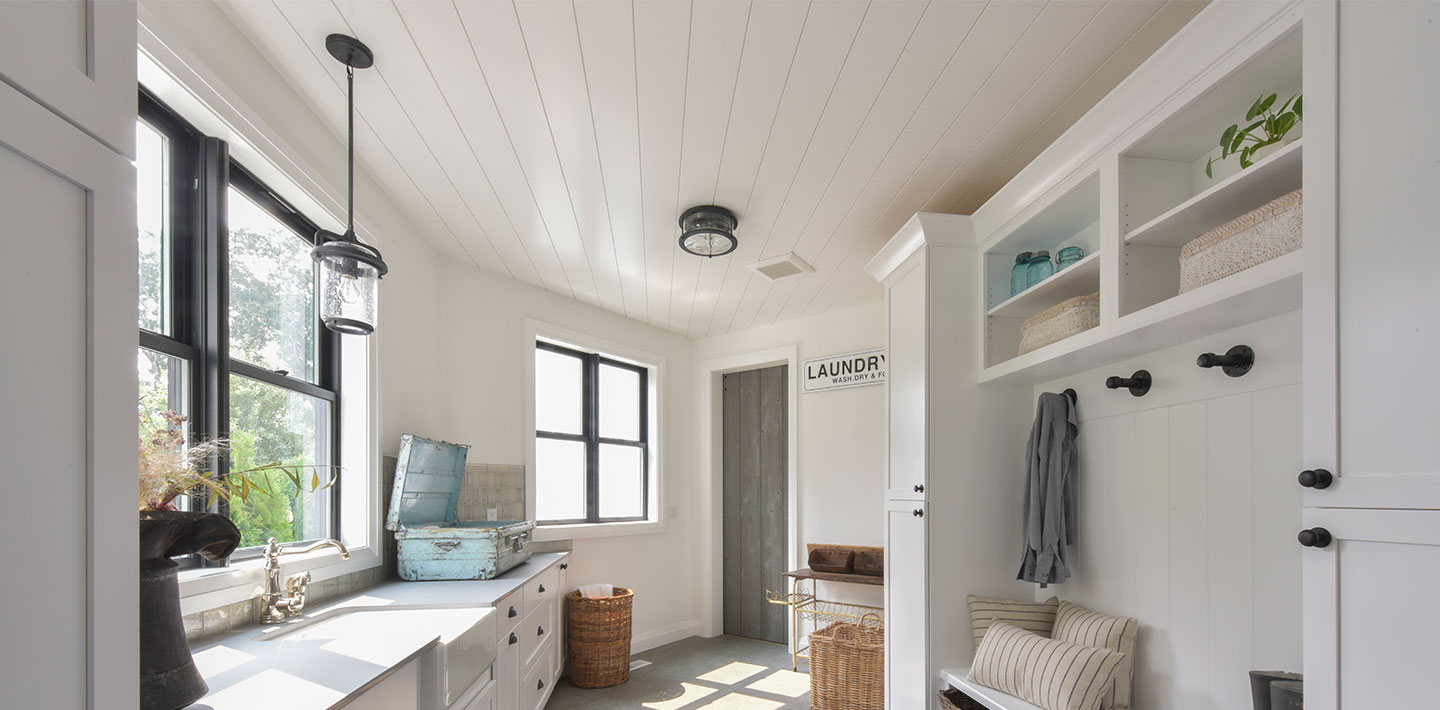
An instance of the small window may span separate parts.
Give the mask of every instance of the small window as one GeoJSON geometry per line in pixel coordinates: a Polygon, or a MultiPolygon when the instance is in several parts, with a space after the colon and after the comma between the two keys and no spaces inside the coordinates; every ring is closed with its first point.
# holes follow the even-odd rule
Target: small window
{"type": "Polygon", "coordinates": [[[535,344],[535,487],[536,519],[542,524],[600,523],[646,520],[649,504],[648,368],[597,352],[589,352],[541,340],[535,344]]]}

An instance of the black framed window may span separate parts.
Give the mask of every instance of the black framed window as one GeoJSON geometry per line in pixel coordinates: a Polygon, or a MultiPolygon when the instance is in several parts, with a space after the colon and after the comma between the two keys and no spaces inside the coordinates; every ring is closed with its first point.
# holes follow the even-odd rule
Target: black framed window
{"type": "MultiPolygon", "coordinates": [[[[139,414],[152,423],[167,409],[189,416],[189,440],[228,440],[227,455],[214,463],[219,471],[240,470],[270,463],[329,467],[339,465],[340,337],[319,323],[317,269],[308,255],[317,226],[230,158],[224,141],[204,135],[142,89],[137,127],[137,220],[139,244],[139,414]]],[[[277,471],[257,478],[271,493],[224,501],[188,495],[180,506],[226,513],[241,529],[243,558],[272,536],[283,542],[335,537],[339,530],[339,484],[311,492],[308,479],[299,486],[277,471]]],[[[328,480],[335,468],[305,470],[328,480]]]]}
{"type": "Polygon", "coordinates": [[[649,507],[649,458],[648,368],[609,356],[539,340],[535,350],[535,495],[537,520],[543,524],[596,523],[646,520],[649,507]]]}

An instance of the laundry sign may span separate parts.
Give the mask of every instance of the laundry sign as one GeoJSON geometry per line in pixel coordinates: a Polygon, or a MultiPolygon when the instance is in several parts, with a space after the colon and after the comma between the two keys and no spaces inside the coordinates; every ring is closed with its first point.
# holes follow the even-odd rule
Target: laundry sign
{"type": "Polygon", "coordinates": [[[808,360],[803,363],[803,392],[812,392],[885,383],[887,368],[885,350],[881,348],[808,360]]]}

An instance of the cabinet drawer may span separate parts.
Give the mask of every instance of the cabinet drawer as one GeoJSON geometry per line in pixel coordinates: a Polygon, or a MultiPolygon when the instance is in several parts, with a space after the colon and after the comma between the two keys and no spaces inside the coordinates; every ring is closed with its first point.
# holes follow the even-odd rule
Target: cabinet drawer
{"type": "Polygon", "coordinates": [[[547,601],[555,599],[563,594],[563,590],[559,590],[560,582],[560,571],[556,565],[551,566],[527,582],[524,586],[524,602],[525,614],[528,615],[547,601]]]}
{"type": "Polygon", "coordinates": [[[497,658],[494,665],[494,673],[496,684],[496,700],[497,710],[518,710],[520,706],[520,684],[522,680],[520,648],[518,634],[515,634],[515,643],[509,643],[509,637],[500,641],[497,650],[497,658]]]}
{"type": "Polygon", "coordinates": [[[544,645],[537,654],[537,662],[521,681],[519,706],[521,710],[542,710],[556,682],[556,663],[557,657],[554,650],[558,646],[552,640],[544,645]]]}
{"type": "Polygon", "coordinates": [[[554,598],[545,602],[528,616],[516,631],[520,639],[520,651],[524,672],[528,673],[535,665],[545,644],[551,641],[552,637],[556,636],[558,620],[557,611],[558,607],[554,598]]]}
{"type": "Polygon", "coordinates": [[[495,603],[495,608],[499,614],[497,622],[497,642],[506,639],[522,622],[527,612],[525,601],[524,587],[515,590],[495,603]]]}

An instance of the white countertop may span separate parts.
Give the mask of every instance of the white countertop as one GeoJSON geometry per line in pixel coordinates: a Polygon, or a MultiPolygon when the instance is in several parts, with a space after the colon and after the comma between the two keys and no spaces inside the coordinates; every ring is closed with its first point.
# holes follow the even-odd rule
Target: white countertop
{"type": "Polygon", "coordinates": [[[492,580],[405,582],[390,582],[335,601],[282,625],[246,627],[210,640],[193,650],[195,662],[209,686],[209,693],[190,710],[252,710],[256,708],[282,708],[300,710],[339,708],[438,642],[448,643],[456,636],[481,623],[489,623],[493,640],[494,603],[569,553],[543,553],[492,580]]]}

